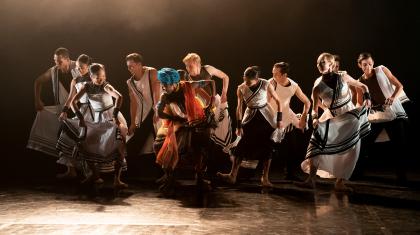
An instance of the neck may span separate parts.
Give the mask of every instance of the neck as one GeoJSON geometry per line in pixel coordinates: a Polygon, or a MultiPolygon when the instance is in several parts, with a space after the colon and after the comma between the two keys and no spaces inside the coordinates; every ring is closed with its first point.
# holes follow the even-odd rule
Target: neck
{"type": "Polygon", "coordinates": [[[143,77],[144,73],[144,68],[143,68],[139,70],[140,71],[134,74],[134,79],[138,81],[143,77]]]}
{"type": "Polygon", "coordinates": [[[288,81],[287,77],[285,76],[274,76],[274,80],[278,83],[282,85],[287,85],[288,81]]]}
{"type": "Polygon", "coordinates": [[[60,67],[61,72],[65,73],[69,71],[70,69],[70,65],[66,65],[65,67],[61,68],[60,67]]]}
{"type": "Polygon", "coordinates": [[[365,80],[366,79],[367,79],[373,76],[373,70],[369,71],[371,72],[364,73],[365,80]]]}

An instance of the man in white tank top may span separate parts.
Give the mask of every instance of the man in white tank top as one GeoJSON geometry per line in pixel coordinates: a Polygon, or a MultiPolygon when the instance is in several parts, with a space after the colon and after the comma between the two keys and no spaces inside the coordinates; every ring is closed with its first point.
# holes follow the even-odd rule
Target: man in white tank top
{"type": "MultiPolygon", "coordinates": [[[[285,141],[290,143],[288,146],[292,145],[292,148],[288,147],[289,151],[286,151],[286,156],[282,155],[285,145],[283,140],[283,144],[277,143],[274,147],[274,156],[277,156],[283,160],[285,167],[285,171],[286,179],[293,179],[297,178],[297,171],[300,167],[299,164],[305,155],[305,152],[302,153],[302,158],[300,160],[296,153],[299,153],[296,142],[303,139],[302,133],[306,126],[307,114],[309,111],[311,103],[307,96],[302,91],[298,84],[288,77],[289,69],[289,64],[285,62],[279,62],[279,63],[274,64],[272,71],[274,77],[268,80],[274,88],[274,90],[279,98],[282,106],[283,116],[283,121],[285,129],[285,134],[292,132],[287,136],[295,138],[289,138],[285,141]],[[290,100],[295,94],[304,106],[301,116],[294,113],[290,107],[290,100]],[[295,128],[300,129],[299,134],[296,130],[293,131],[295,128]]],[[[275,101],[269,97],[269,102],[272,107],[275,107],[275,101]]]]}
{"type": "Polygon", "coordinates": [[[130,100],[130,111],[131,123],[128,132],[129,137],[128,139],[127,146],[128,156],[135,156],[147,154],[153,154],[153,142],[156,135],[158,120],[156,109],[156,105],[159,100],[161,89],[160,84],[157,78],[157,71],[155,68],[144,66],[143,57],[137,53],[132,53],[126,56],[127,67],[132,75],[127,81],[130,100]]]}

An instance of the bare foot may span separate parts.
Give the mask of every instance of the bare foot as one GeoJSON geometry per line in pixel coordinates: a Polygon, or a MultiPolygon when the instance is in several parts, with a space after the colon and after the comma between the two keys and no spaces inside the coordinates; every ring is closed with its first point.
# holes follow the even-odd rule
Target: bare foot
{"type": "Polygon", "coordinates": [[[123,189],[128,188],[128,184],[125,183],[121,181],[114,181],[114,188],[121,189],[123,189]]]}
{"type": "Polygon", "coordinates": [[[231,184],[235,184],[236,182],[236,178],[231,175],[233,174],[225,174],[218,172],[216,173],[218,174],[216,174],[218,178],[227,183],[231,184]]]}
{"type": "Polygon", "coordinates": [[[261,183],[262,187],[271,187],[269,188],[273,187],[273,184],[269,181],[268,177],[266,180],[264,177],[261,177],[261,183]]]}

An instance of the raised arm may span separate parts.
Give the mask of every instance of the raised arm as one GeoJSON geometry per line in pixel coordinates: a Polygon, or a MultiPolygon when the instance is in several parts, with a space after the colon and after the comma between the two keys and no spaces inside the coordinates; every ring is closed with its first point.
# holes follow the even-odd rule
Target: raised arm
{"type": "Polygon", "coordinates": [[[35,107],[36,111],[40,111],[43,110],[44,106],[44,105],[41,99],[41,95],[42,85],[47,82],[52,80],[51,71],[51,69],[48,69],[48,70],[37,78],[34,83],[34,95],[35,107]]]}
{"type": "Polygon", "coordinates": [[[223,84],[221,98],[221,103],[223,103],[227,101],[227,94],[229,83],[229,77],[222,71],[212,66],[208,65],[205,66],[205,67],[210,74],[215,76],[223,80],[223,84]]]}

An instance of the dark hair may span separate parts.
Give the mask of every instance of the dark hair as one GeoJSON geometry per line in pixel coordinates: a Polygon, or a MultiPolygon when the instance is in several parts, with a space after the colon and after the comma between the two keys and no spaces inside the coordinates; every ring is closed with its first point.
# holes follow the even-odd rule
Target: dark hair
{"type": "Polygon", "coordinates": [[[143,59],[142,55],[141,55],[138,53],[132,53],[126,56],[126,61],[132,60],[136,63],[139,63],[143,64],[143,59]]]}
{"type": "Polygon", "coordinates": [[[77,59],[78,62],[81,63],[89,65],[91,65],[92,62],[92,58],[85,54],[81,54],[77,59]]]}
{"type": "Polygon", "coordinates": [[[362,63],[360,62],[366,59],[372,58],[371,54],[366,52],[362,52],[364,53],[360,53],[358,58],[357,60],[358,64],[362,63]]]}
{"type": "Polygon", "coordinates": [[[101,70],[105,70],[105,68],[102,64],[96,63],[94,63],[89,66],[89,71],[90,75],[95,75],[101,70]]]}
{"type": "Polygon", "coordinates": [[[278,63],[277,63],[273,66],[276,68],[280,69],[280,73],[283,74],[287,73],[288,74],[290,70],[289,65],[288,63],[284,62],[280,62],[278,63]]]}
{"type": "Polygon", "coordinates": [[[65,58],[69,58],[70,56],[69,50],[63,47],[60,47],[55,50],[54,55],[61,56],[65,58]]]}
{"type": "Polygon", "coordinates": [[[251,66],[247,68],[246,69],[244,72],[244,77],[248,78],[249,79],[257,79],[259,76],[260,72],[260,68],[257,66],[251,66]]]}

